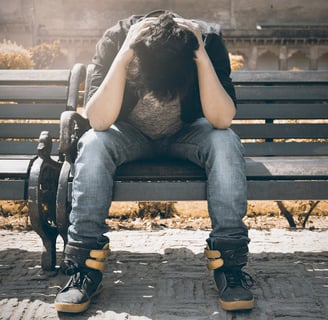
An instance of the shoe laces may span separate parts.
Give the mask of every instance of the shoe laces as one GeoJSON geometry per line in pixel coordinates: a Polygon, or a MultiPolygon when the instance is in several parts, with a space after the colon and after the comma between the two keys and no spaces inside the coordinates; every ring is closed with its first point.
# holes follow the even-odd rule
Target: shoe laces
{"type": "Polygon", "coordinates": [[[241,286],[247,289],[251,288],[255,282],[253,278],[246,272],[239,270],[228,270],[224,272],[227,280],[228,287],[235,288],[233,287],[241,286]]]}
{"type": "Polygon", "coordinates": [[[83,286],[85,279],[85,274],[84,276],[83,272],[80,271],[71,276],[71,286],[77,288],[83,288],[83,286]]]}
{"type": "Polygon", "coordinates": [[[64,260],[63,266],[63,272],[68,276],[72,276],[76,274],[80,271],[80,269],[77,263],[72,262],[74,261],[68,260],[64,260]]]}

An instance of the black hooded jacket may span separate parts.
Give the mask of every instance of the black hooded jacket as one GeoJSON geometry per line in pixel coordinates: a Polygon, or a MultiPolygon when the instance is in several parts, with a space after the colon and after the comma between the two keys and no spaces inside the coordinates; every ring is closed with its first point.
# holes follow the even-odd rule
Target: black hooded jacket
{"type": "MultiPolygon", "coordinates": [[[[89,98],[93,95],[104,79],[114,59],[122,45],[125,39],[130,26],[144,17],[134,15],[126,19],[121,20],[114,26],[106,30],[104,34],[97,44],[96,51],[92,61],[95,66],[94,72],[92,76],[91,86],[89,98]]],[[[218,77],[221,83],[236,105],[236,100],[235,91],[230,76],[231,69],[228,52],[223,41],[219,25],[211,25],[199,20],[195,20],[201,27],[206,50],[211,60],[218,77]]],[[[194,76],[195,80],[181,101],[181,120],[187,123],[193,122],[196,119],[204,116],[202,111],[197,75],[194,76]]],[[[119,116],[119,120],[125,120],[129,113],[139,100],[135,89],[127,82],[126,84],[122,106],[119,116]]]]}

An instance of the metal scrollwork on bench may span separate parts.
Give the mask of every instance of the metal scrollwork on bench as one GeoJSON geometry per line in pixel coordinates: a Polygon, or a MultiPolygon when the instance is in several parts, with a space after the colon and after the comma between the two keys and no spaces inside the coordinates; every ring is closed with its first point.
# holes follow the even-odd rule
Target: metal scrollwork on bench
{"type": "Polygon", "coordinates": [[[33,229],[38,233],[42,240],[44,248],[42,254],[41,262],[43,270],[53,270],[56,263],[56,240],[58,235],[58,231],[56,225],[56,197],[59,175],[61,167],[61,163],[51,159],[52,139],[48,132],[44,131],[40,133],[39,143],[37,148],[38,154],[38,158],[35,160],[31,169],[29,183],[29,207],[33,209],[30,212],[30,218],[33,229]]]}

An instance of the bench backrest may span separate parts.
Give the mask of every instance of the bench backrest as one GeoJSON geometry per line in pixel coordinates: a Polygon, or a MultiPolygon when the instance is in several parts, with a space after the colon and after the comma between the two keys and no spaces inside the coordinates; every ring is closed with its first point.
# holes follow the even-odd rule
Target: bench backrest
{"type": "MultiPolygon", "coordinates": [[[[238,102],[238,111],[232,127],[242,139],[247,156],[287,156],[328,155],[328,71],[234,71],[231,76],[236,90],[238,102]]],[[[87,69],[86,84],[86,97],[89,91],[91,77],[93,70],[93,65],[89,65],[87,69]]]]}
{"type": "Polygon", "coordinates": [[[39,136],[41,131],[48,131],[55,140],[54,152],[58,149],[59,127],[60,114],[66,110],[76,110],[78,103],[79,86],[85,77],[85,68],[82,64],[77,64],[70,70],[0,70],[0,155],[35,155],[39,136]]]}
{"type": "Polygon", "coordinates": [[[300,71],[296,72],[286,71],[237,71],[232,73],[232,78],[235,85],[238,102],[238,109],[236,119],[232,127],[243,140],[247,155],[271,156],[280,155],[290,156],[299,155],[328,155],[328,71],[300,71]]]}

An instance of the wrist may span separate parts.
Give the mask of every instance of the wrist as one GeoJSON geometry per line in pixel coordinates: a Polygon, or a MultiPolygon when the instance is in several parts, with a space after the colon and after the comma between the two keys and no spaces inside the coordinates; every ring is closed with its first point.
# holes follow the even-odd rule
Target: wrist
{"type": "Polygon", "coordinates": [[[134,55],[134,53],[133,49],[129,48],[126,50],[120,50],[116,57],[115,58],[116,62],[121,65],[121,66],[127,68],[130,63],[133,59],[134,55]]]}
{"type": "Polygon", "coordinates": [[[195,57],[196,66],[199,67],[207,67],[212,66],[212,63],[205,49],[203,50],[197,50],[197,52],[195,54],[196,59],[195,57]]]}
{"type": "Polygon", "coordinates": [[[200,47],[195,51],[195,57],[196,63],[201,63],[207,61],[208,61],[209,58],[207,53],[204,47],[204,46],[200,47]]]}

